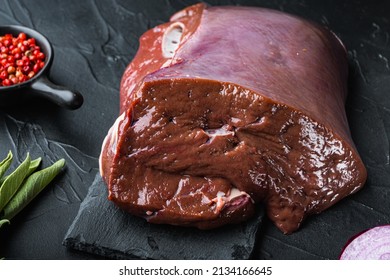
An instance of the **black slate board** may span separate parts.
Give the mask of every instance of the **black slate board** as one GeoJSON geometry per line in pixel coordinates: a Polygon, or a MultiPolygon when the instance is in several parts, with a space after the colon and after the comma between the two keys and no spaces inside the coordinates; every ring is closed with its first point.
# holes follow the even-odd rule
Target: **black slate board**
{"type": "Polygon", "coordinates": [[[117,207],[107,199],[107,187],[98,173],[95,180],[91,186],[87,195],[80,207],[79,212],[64,239],[64,245],[71,248],[111,258],[122,259],[140,258],[145,259],[203,259],[207,260],[216,259],[248,259],[254,251],[257,231],[261,224],[264,212],[259,210],[256,217],[245,223],[239,225],[227,226],[216,230],[204,231],[191,228],[185,228],[166,225],[155,225],[147,223],[144,219],[130,215],[117,207]]]}

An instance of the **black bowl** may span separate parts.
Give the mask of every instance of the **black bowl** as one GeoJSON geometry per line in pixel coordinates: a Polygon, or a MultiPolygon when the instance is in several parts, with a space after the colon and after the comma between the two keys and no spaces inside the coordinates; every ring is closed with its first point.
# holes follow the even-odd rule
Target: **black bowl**
{"type": "Polygon", "coordinates": [[[0,86],[0,106],[4,107],[11,104],[17,104],[32,97],[42,97],[51,101],[62,107],[73,110],[79,108],[83,103],[83,96],[78,92],[69,90],[53,83],[48,78],[48,72],[53,60],[53,49],[47,38],[40,33],[27,27],[21,26],[10,25],[8,26],[0,26],[0,35],[11,34],[14,36],[18,36],[18,34],[23,32],[30,38],[35,38],[37,46],[40,46],[41,50],[45,55],[45,65],[35,76],[25,82],[9,86],[0,86]]]}

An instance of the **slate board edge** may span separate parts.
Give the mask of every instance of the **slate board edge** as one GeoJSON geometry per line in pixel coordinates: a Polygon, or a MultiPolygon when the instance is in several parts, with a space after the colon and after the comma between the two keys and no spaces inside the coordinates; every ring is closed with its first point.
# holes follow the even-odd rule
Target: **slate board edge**
{"type": "Polygon", "coordinates": [[[93,191],[92,186],[99,180],[98,171],[93,182],[89,188],[86,196],[80,206],[77,214],[67,232],[64,239],[62,244],[67,247],[73,249],[84,252],[101,256],[105,258],[118,259],[139,259],[141,258],[130,253],[125,254],[118,250],[114,250],[106,247],[100,246],[95,246],[95,244],[91,244],[83,242],[79,239],[70,237],[75,227],[76,223],[79,218],[84,212],[79,209],[83,209],[86,204],[90,203],[91,197],[91,192],[93,191]]]}
{"type": "Polygon", "coordinates": [[[100,247],[102,246],[97,247],[92,244],[85,243],[78,240],[74,238],[65,238],[62,244],[68,248],[83,252],[100,256],[109,259],[121,259],[125,260],[130,259],[141,259],[139,256],[135,256],[129,253],[130,254],[123,254],[122,252],[105,247],[100,247]]]}

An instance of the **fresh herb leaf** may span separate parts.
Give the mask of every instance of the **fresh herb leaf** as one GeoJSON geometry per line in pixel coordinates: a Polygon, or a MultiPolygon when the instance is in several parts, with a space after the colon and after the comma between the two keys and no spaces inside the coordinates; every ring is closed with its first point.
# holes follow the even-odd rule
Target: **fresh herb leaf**
{"type": "Polygon", "coordinates": [[[2,218],[10,220],[17,214],[26,206],[47,186],[58,174],[65,165],[65,160],[61,159],[49,167],[34,173],[28,177],[9,203],[5,207],[2,213],[2,218]]]}
{"type": "Polygon", "coordinates": [[[27,177],[29,176],[37,169],[41,162],[41,157],[40,157],[36,159],[31,161],[30,164],[28,172],[26,176],[27,177]]]}
{"type": "Polygon", "coordinates": [[[10,223],[9,220],[5,219],[1,219],[3,220],[0,220],[0,228],[5,224],[9,224],[10,223]]]}
{"type": "Polygon", "coordinates": [[[0,179],[2,178],[5,172],[6,172],[10,165],[12,161],[13,157],[12,153],[10,150],[7,156],[4,160],[0,162],[0,179]]]}
{"type": "Polygon", "coordinates": [[[17,191],[28,173],[31,161],[29,154],[27,154],[27,156],[25,160],[5,179],[0,188],[0,211],[2,210],[11,199],[17,191]]]}
{"type": "MultiPolygon", "coordinates": [[[[40,164],[41,163],[41,159],[40,157],[30,162],[29,170],[26,176],[27,177],[33,173],[40,164]]],[[[0,179],[0,186],[1,186],[3,182],[7,179],[8,176],[6,176],[0,179]]]]}

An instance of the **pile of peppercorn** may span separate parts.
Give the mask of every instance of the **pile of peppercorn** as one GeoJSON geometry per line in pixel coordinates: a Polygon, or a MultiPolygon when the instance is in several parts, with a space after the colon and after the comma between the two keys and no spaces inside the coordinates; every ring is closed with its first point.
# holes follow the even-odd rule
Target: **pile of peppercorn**
{"type": "Polygon", "coordinates": [[[11,34],[6,34],[0,37],[0,86],[9,86],[27,81],[36,75],[45,65],[45,55],[37,44],[34,38],[28,38],[25,33],[20,33],[16,38],[11,34]]]}

